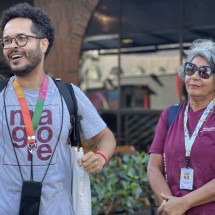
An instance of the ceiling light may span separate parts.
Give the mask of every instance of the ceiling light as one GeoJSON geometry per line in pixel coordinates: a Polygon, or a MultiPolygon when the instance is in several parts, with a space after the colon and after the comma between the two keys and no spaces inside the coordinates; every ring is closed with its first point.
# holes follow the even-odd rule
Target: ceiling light
{"type": "Polygon", "coordinates": [[[121,42],[125,44],[130,44],[134,42],[133,39],[125,38],[126,39],[122,39],[121,42]]]}

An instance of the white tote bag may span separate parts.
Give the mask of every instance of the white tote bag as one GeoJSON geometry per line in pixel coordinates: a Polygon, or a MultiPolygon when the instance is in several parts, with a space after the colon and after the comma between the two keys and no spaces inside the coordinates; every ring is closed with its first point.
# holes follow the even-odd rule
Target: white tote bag
{"type": "Polygon", "coordinates": [[[71,156],[72,178],[72,195],[73,207],[75,214],[76,215],[90,215],[92,214],[91,203],[91,196],[90,179],[89,174],[83,169],[84,168],[79,166],[77,160],[83,156],[83,149],[82,147],[78,148],[79,147],[72,146],[71,148],[70,146],[71,156]]]}

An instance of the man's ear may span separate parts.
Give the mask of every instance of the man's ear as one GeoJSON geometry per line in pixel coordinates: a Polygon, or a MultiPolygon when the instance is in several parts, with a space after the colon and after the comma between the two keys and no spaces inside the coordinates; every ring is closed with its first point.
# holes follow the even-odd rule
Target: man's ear
{"type": "Polygon", "coordinates": [[[48,48],[49,42],[47,38],[43,38],[45,39],[41,39],[40,44],[40,48],[42,53],[43,51],[44,55],[45,53],[48,48]]]}

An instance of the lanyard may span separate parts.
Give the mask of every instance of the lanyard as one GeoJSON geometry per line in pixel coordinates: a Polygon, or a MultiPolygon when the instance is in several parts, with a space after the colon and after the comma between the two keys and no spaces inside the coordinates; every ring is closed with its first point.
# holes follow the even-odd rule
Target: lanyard
{"type": "Polygon", "coordinates": [[[44,103],[46,96],[48,85],[48,80],[47,76],[44,76],[40,89],[39,94],[34,112],[32,122],[31,119],[30,112],[27,104],[26,99],[21,87],[15,78],[14,85],[15,92],[19,102],[23,118],[25,126],[26,134],[27,134],[28,148],[30,153],[32,154],[32,150],[37,147],[35,140],[35,132],[38,126],[39,122],[42,112],[44,103]]]}
{"type": "MultiPolygon", "coordinates": [[[[10,131],[7,115],[7,111],[6,96],[7,89],[8,85],[7,84],[3,92],[4,111],[5,117],[6,122],[8,131],[9,131],[9,135],[11,140],[12,146],[13,144],[14,153],[16,158],[20,173],[22,179],[24,182],[24,178],[21,169],[21,165],[20,165],[16,151],[14,147],[12,135],[10,131]]],[[[41,181],[42,182],[43,182],[46,176],[53,158],[53,156],[57,148],[58,143],[59,143],[62,131],[63,125],[64,113],[63,109],[64,109],[63,103],[63,99],[62,96],[60,96],[61,100],[61,112],[62,110],[61,117],[61,125],[60,127],[58,136],[56,142],[54,146],[53,152],[51,156],[50,160],[46,169],[43,177],[41,181]]],[[[45,82],[44,79],[41,87],[45,85],[45,90],[40,89],[40,93],[41,92],[38,96],[45,100],[46,94],[48,87],[48,79],[46,75],[45,80],[46,78],[45,82]],[[43,84],[44,82],[44,85],[43,84]]],[[[33,169],[32,158],[31,160],[31,176],[30,180],[33,181],[33,169]]]]}
{"type": "Polygon", "coordinates": [[[196,138],[200,129],[201,128],[209,113],[213,108],[215,105],[215,99],[213,99],[209,104],[205,110],[204,111],[192,135],[190,139],[190,137],[189,132],[187,128],[188,114],[188,108],[189,104],[187,104],[184,115],[184,130],[185,146],[186,152],[185,156],[185,160],[186,168],[188,168],[190,155],[191,149],[196,138]]]}

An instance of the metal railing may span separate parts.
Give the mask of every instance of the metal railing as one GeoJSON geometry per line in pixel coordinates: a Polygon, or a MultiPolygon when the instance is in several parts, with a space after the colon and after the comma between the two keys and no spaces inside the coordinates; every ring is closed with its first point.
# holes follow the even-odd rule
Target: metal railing
{"type": "Polygon", "coordinates": [[[153,139],[156,127],[161,111],[156,110],[134,109],[122,109],[120,114],[121,120],[121,137],[117,137],[117,129],[119,129],[117,126],[117,111],[112,111],[114,110],[108,111],[101,111],[100,114],[103,119],[107,124],[109,128],[113,131],[116,136],[118,144],[121,145],[132,145],[138,150],[142,150],[147,151],[153,139]]]}

